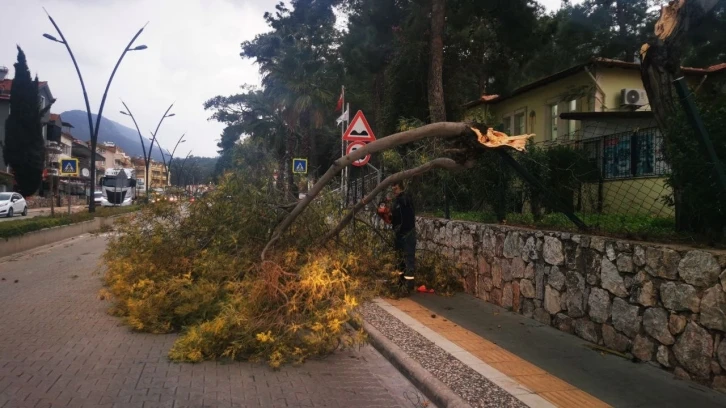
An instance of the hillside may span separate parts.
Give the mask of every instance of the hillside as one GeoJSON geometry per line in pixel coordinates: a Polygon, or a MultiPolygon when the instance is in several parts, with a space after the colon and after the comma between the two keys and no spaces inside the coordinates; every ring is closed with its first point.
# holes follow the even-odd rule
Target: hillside
{"type": "MultiPolygon", "coordinates": [[[[98,140],[99,144],[102,142],[113,142],[122,149],[130,156],[142,156],[143,150],[136,130],[105,118],[102,118],[98,140]]],[[[85,111],[77,110],[63,112],[61,115],[63,121],[73,125],[72,134],[75,138],[86,141],[90,139],[88,121],[87,116],[85,111]]],[[[157,145],[155,146],[152,155],[154,160],[163,161],[157,145]]],[[[149,145],[148,137],[144,134],[146,149],[149,145]]],[[[98,116],[94,114],[93,119],[95,125],[98,116]]]]}

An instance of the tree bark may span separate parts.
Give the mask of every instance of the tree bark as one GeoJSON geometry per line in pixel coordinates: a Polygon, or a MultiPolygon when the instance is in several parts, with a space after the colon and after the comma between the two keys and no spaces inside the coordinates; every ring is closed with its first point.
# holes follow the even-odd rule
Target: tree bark
{"type": "Polygon", "coordinates": [[[640,51],[641,59],[641,76],[653,113],[660,128],[666,133],[669,120],[675,116],[679,110],[678,99],[673,86],[673,81],[680,76],[681,53],[687,32],[692,25],[697,26],[708,12],[717,4],[718,0],[677,0],[662,8],[660,17],[655,27],[655,38],[642,46],[640,51]]]}
{"type": "Polygon", "coordinates": [[[336,228],[331,231],[322,239],[323,245],[332,238],[336,237],[348,224],[354,218],[356,213],[360,211],[368,204],[374,200],[377,195],[394,183],[412,178],[416,176],[437,168],[443,168],[451,171],[467,169],[471,167],[474,163],[468,162],[462,165],[449,158],[437,158],[415,168],[402,171],[394,174],[386,178],[379,184],[373,190],[354,206],[354,208],[340,221],[336,228]]]}
{"type": "Polygon", "coordinates": [[[431,0],[431,28],[430,51],[430,63],[428,79],[428,96],[430,120],[433,123],[446,121],[446,114],[443,84],[443,38],[445,23],[445,16],[446,0],[431,0]]]}

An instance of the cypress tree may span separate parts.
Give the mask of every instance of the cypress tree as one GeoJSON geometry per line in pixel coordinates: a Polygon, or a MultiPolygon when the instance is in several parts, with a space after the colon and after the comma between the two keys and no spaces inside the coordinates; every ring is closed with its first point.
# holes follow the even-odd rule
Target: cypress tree
{"type": "Polygon", "coordinates": [[[5,162],[9,164],[15,176],[16,184],[16,190],[25,196],[30,196],[38,190],[41,184],[45,153],[45,148],[42,133],[39,91],[38,79],[32,80],[25,55],[19,45],[17,61],[14,65],[15,73],[11,89],[10,104],[10,114],[5,123],[5,142],[3,148],[3,155],[5,162]]]}

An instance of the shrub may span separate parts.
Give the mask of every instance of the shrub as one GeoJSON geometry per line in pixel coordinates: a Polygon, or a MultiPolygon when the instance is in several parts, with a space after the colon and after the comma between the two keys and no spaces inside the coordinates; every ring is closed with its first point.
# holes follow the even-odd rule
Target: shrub
{"type": "MultiPolygon", "coordinates": [[[[274,227],[291,207],[284,205],[284,195],[274,189],[264,170],[249,172],[242,169],[226,174],[216,190],[191,204],[187,210],[172,202],[162,201],[146,207],[133,217],[120,223],[118,236],[112,238],[104,257],[106,287],[100,297],[113,299],[112,312],[135,330],[154,333],[183,332],[168,354],[172,360],[193,362],[210,359],[266,360],[274,367],[329,353],[337,348],[359,344],[365,339],[363,333],[350,331],[344,326],[356,317],[353,312],[358,304],[387,290],[386,282],[396,275],[388,231],[373,233],[361,221],[323,248],[318,240],[340,219],[339,201],[327,192],[305,211],[262,262],[258,258],[274,227]]],[[[444,281],[441,268],[438,282],[444,281]]]]}
{"type": "Polygon", "coordinates": [[[107,217],[136,211],[140,208],[136,206],[130,206],[126,207],[105,208],[99,209],[94,213],[82,212],[77,213],[52,216],[46,216],[14,220],[0,223],[0,238],[8,238],[22,235],[26,233],[54,227],[72,224],[91,220],[96,217],[107,217]]]}

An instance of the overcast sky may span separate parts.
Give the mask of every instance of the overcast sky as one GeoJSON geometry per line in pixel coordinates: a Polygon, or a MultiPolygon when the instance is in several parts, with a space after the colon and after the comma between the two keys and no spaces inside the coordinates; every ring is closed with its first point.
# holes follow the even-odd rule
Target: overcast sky
{"type": "MultiPolygon", "coordinates": [[[[197,156],[216,156],[216,142],[223,128],[221,124],[207,120],[210,113],[203,110],[203,102],[214,96],[236,93],[241,84],[258,84],[260,79],[255,65],[239,57],[240,43],[268,30],[262,17],[265,12],[273,9],[278,0],[2,0],[0,32],[0,64],[10,68],[9,77],[15,76],[13,66],[17,55],[15,44],[20,45],[26,53],[31,72],[43,81],[47,81],[57,101],[53,108],[53,113],[76,109],[84,110],[83,97],[73,65],[64,47],[43,38],[42,33],[57,34],[42,10],[43,6],[51,14],[71,45],[84,77],[93,113],[97,112],[107,79],[122,50],[138,29],[148,21],[148,25],[135,44],[149,46],[147,50],[128,53],[114,79],[104,110],[104,116],[133,128],[130,118],[120,114],[122,97],[132,110],[143,133],[153,129],[164,111],[173,102],[176,116],[165,120],[158,137],[163,147],[170,149],[182,133],[186,132],[187,142],[179,148],[176,155],[185,155],[190,150],[197,156]]],[[[559,7],[561,0],[539,0],[550,10],[559,7]]]]}

